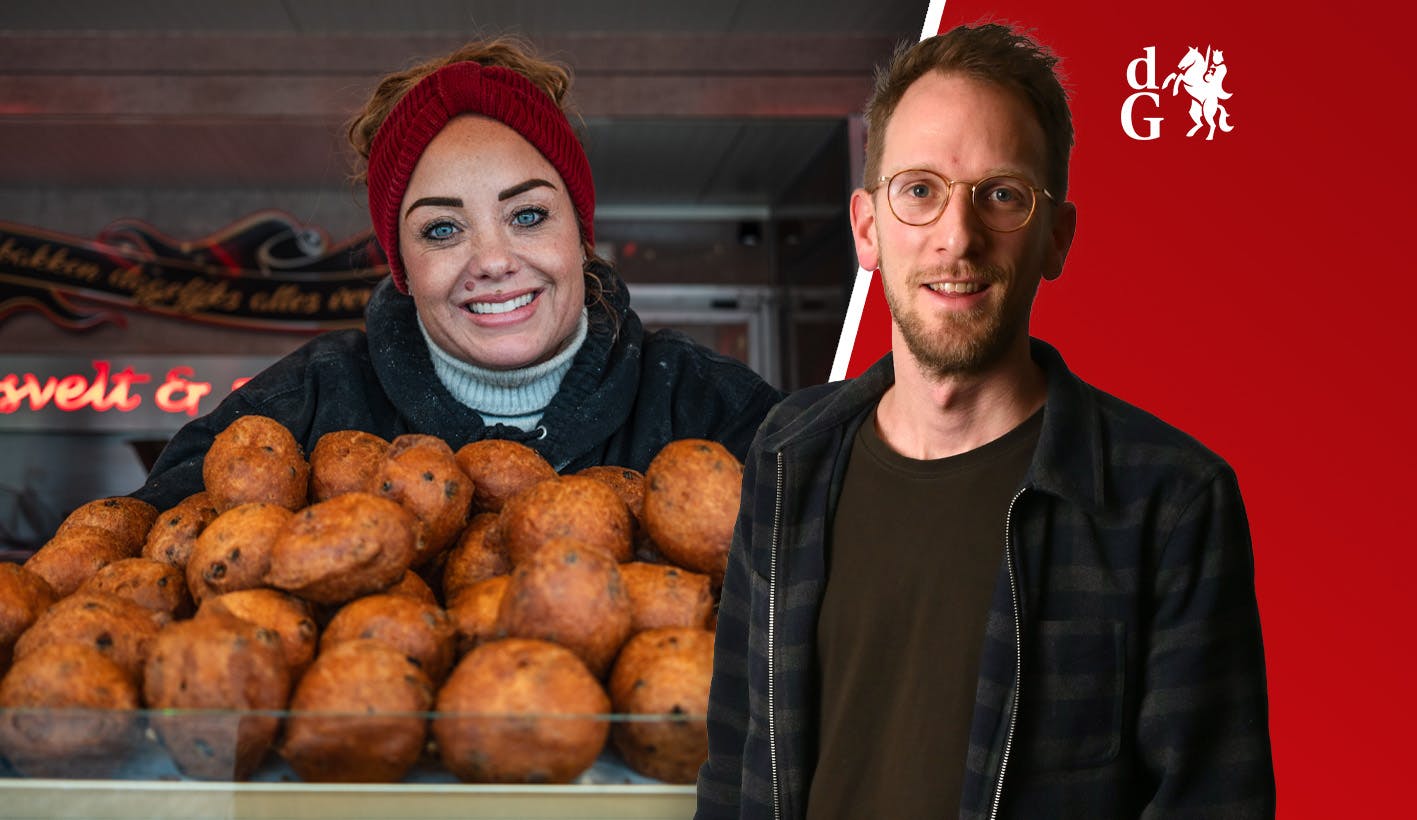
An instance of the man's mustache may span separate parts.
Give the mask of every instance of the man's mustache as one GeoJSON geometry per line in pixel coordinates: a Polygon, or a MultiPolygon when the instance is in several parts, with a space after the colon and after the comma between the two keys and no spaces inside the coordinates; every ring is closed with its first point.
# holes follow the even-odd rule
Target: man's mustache
{"type": "Polygon", "coordinates": [[[915,271],[908,282],[911,287],[923,286],[927,283],[945,280],[966,280],[977,281],[989,284],[999,284],[1007,281],[1008,275],[1006,268],[994,265],[979,265],[968,263],[954,263],[915,271]]]}

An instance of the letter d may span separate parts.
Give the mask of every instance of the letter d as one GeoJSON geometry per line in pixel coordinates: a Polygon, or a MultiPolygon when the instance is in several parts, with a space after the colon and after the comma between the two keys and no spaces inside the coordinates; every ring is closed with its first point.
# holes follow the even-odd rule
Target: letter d
{"type": "Polygon", "coordinates": [[[1155,46],[1150,46],[1143,49],[1145,56],[1137,58],[1129,63],[1127,69],[1127,77],[1129,85],[1136,90],[1151,89],[1157,89],[1156,81],[1155,46]],[[1137,69],[1139,63],[1146,67],[1146,80],[1143,85],[1137,78],[1137,69]]]}

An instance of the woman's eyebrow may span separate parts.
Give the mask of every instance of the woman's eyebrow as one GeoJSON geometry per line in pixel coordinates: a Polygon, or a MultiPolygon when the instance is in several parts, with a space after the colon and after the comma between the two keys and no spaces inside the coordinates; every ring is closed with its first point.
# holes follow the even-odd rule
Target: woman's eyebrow
{"type": "MultiPolygon", "coordinates": [[[[504,201],[528,190],[539,187],[547,187],[554,190],[555,186],[548,180],[537,178],[532,178],[501,191],[498,195],[498,201],[504,201]]],[[[455,197],[423,197],[411,204],[405,214],[405,219],[416,208],[422,206],[435,206],[460,208],[464,206],[463,200],[455,197]]]]}
{"type": "Polygon", "coordinates": [[[536,178],[532,178],[504,190],[498,194],[498,201],[503,201],[536,187],[547,187],[555,190],[555,186],[550,182],[544,179],[536,178]]]}
{"type": "Polygon", "coordinates": [[[405,214],[405,220],[415,208],[422,206],[435,206],[460,208],[464,205],[461,199],[453,197],[425,197],[417,200],[409,206],[405,214]]]}

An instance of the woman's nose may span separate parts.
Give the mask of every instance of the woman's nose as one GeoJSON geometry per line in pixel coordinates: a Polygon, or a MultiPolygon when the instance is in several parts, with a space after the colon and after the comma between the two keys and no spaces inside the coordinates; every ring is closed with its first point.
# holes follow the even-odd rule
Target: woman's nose
{"type": "Polygon", "coordinates": [[[518,262],[515,252],[508,238],[496,232],[479,238],[473,245],[473,249],[468,263],[468,271],[474,279],[501,279],[517,271],[518,262]]]}

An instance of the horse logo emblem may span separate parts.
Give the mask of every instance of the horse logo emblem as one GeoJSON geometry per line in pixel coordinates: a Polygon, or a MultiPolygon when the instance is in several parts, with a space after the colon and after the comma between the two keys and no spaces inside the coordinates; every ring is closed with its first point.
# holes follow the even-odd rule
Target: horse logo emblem
{"type": "Polygon", "coordinates": [[[1206,140],[1213,140],[1217,126],[1223,132],[1230,132],[1235,127],[1229,123],[1228,111],[1222,102],[1233,95],[1224,90],[1223,81],[1228,70],[1221,50],[1208,47],[1203,55],[1196,47],[1190,47],[1185,56],[1177,65],[1178,71],[1168,75],[1162,83],[1163,90],[1170,84],[1173,96],[1177,96],[1183,87],[1192,99],[1188,112],[1194,124],[1185,136],[1192,137],[1205,125],[1209,126],[1206,140]]]}

